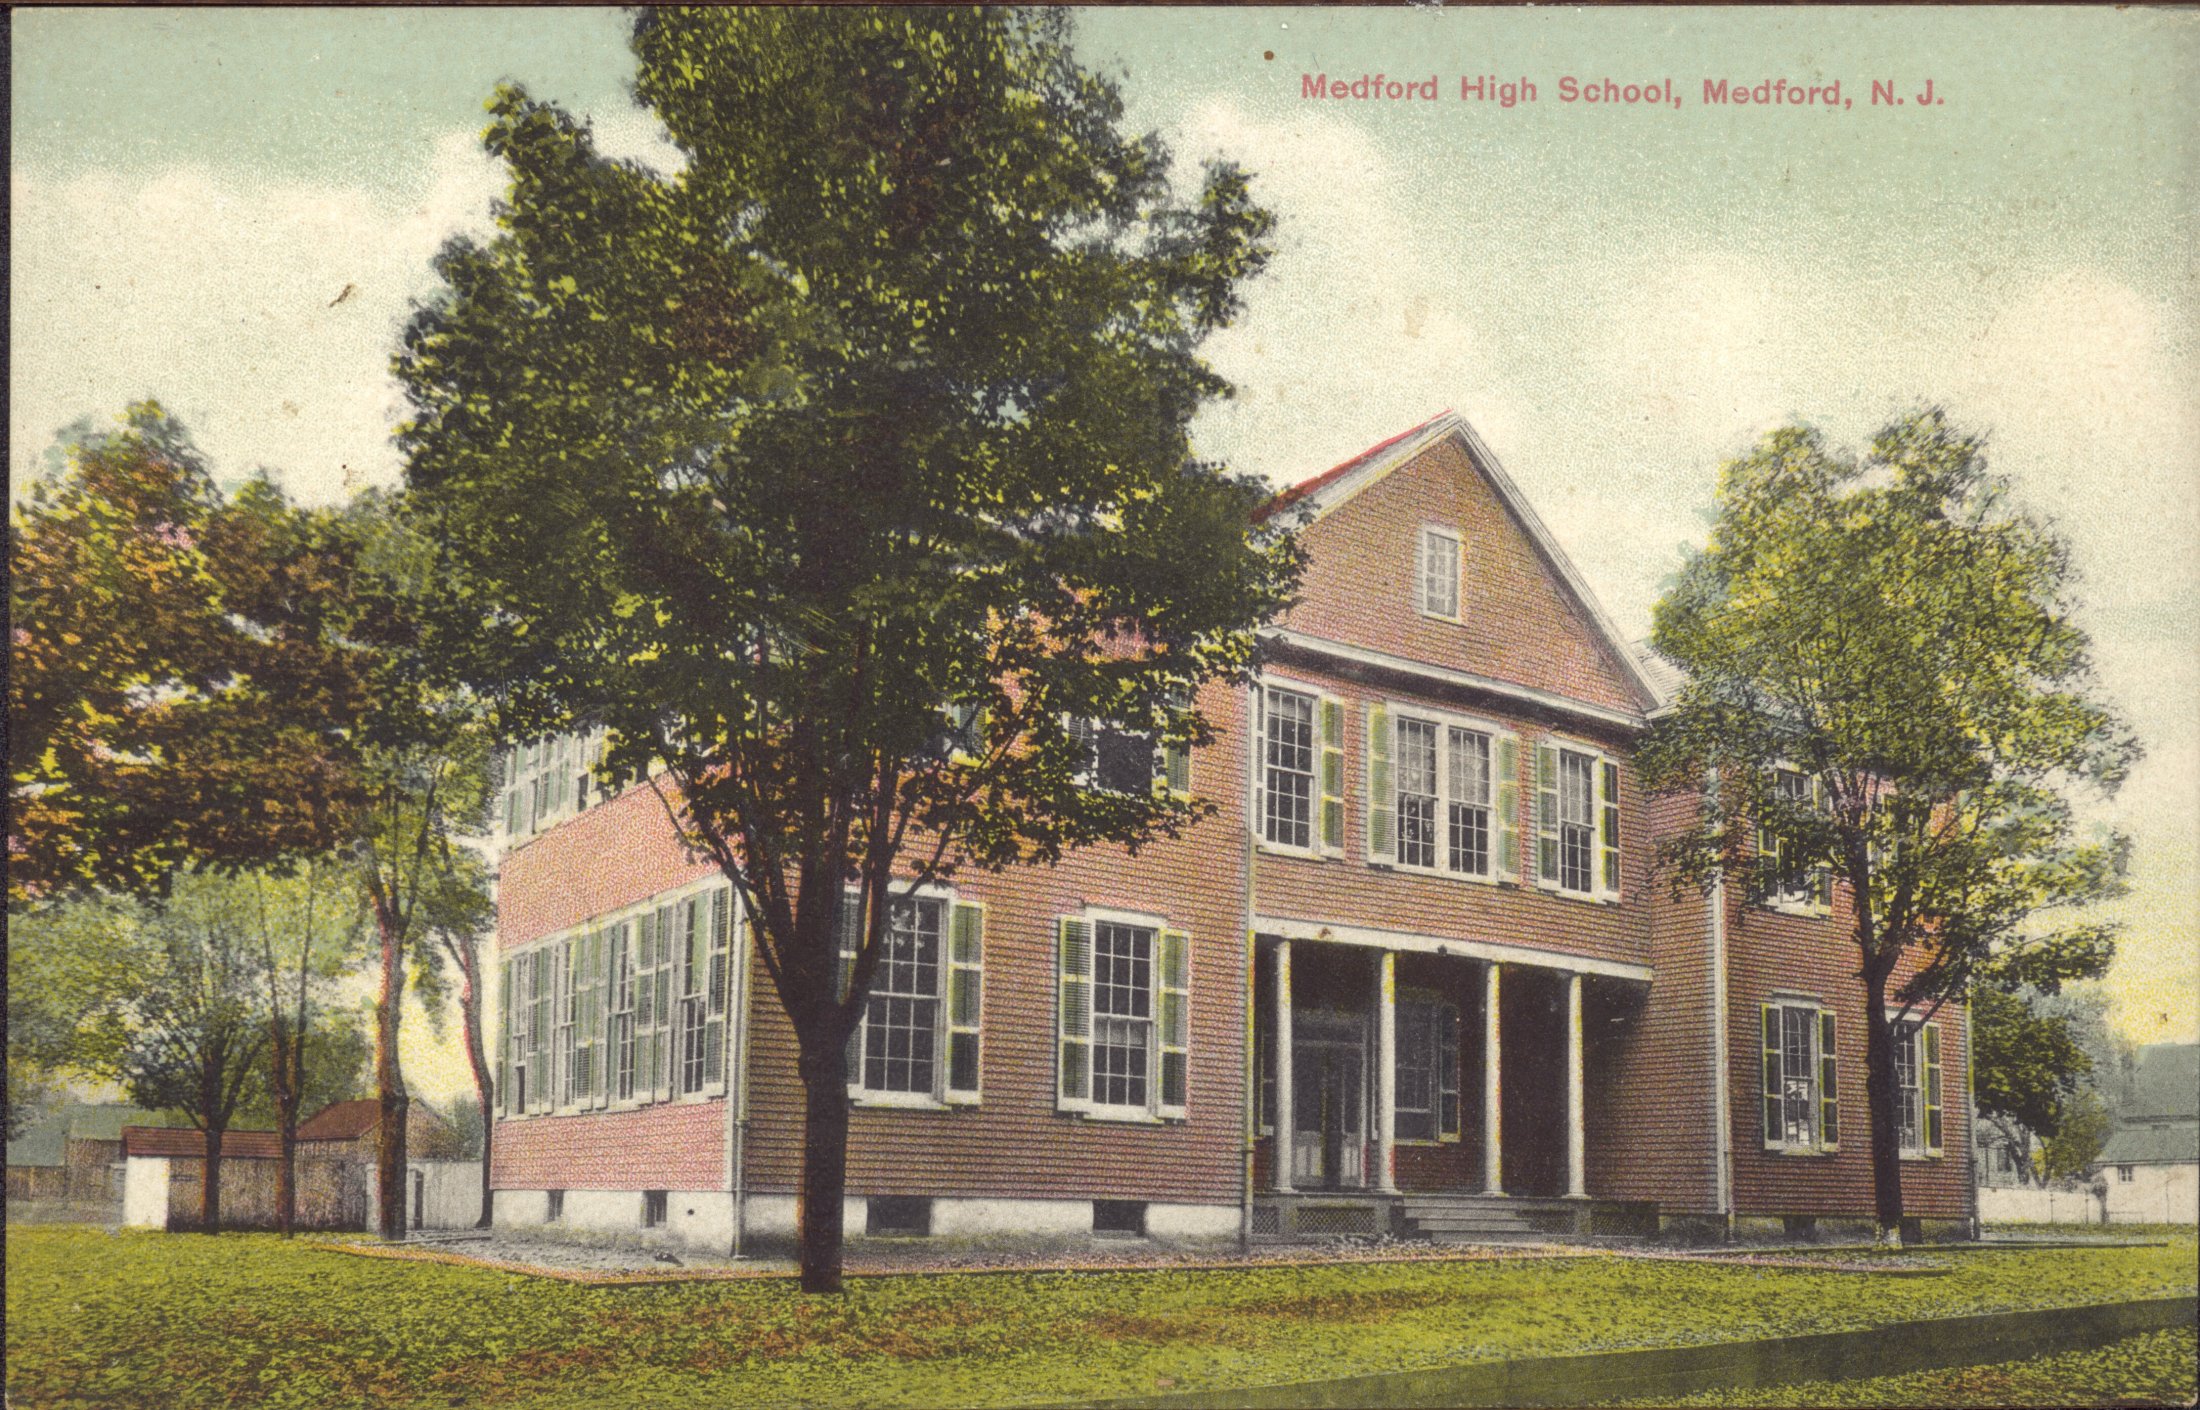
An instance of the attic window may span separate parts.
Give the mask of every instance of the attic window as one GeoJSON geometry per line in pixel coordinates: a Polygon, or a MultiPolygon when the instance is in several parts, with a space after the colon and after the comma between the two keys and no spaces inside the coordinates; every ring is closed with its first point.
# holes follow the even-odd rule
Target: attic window
{"type": "Polygon", "coordinates": [[[1425,527],[1421,530],[1418,563],[1419,610],[1422,614],[1450,621],[1459,620],[1460,574],[1460,541],[1455,531],[1446,528],[1425,527]]]}

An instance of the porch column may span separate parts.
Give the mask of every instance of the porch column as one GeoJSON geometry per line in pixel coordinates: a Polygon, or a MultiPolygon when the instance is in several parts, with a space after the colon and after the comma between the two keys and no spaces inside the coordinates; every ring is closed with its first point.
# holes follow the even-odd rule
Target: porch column
{"type": "Polygon", "coordinates": [[[1485,1194],[1502,1194],[1500,1047],[1500,969],[1495,960],[1485,964],[1484,1023],[1484,1156],[1483,1189],[1485,1194]]]}
{"type": "Polygon", "coordinates": [[[1586,1198],[1585,1124],[1583,1040],[1583,976],[1577,972],[1565,976],[1567,989],[1567,1196],[1575,1198],[1586,1198]]]}
{"type": "Polygon", "coordinates": [[[1393,1166],[1395,1144],[1396,1004],[1395,952],[1383,949],[1375,955],[1374,976],[1377,999],[1377,1066],[1374,1188],[1380,1193],[1395,1193],[1396,1187],[1393,1166]]]}
{"type": "Polygon", "coordinates": [[[1293,1160],[1295,1106],[1293,1099],[1293,1048],[1291,992],[1291,941],[1279,939],[1275,948],[1273,1028],[1275,1047],[1275,1090],[1271,1152],[1273,1189],[1287,1194],[1293,1190],[1292,1164],[1293,1160]]]}

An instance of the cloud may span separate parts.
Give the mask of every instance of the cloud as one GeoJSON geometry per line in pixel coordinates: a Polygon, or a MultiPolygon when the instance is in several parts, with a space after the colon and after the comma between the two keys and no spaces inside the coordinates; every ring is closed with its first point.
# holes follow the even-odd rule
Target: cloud
{"type": "Polygon", "coordinates": [[[398,461],[388,435],[402,408],[387,366],[412,301],[433,289],[430,258],[451,234],[487,231],[490,200],[502,189],[502,175],[471,134],[453,132],[427,151],[414,179],[387,196],[354,187],[256,183],[246,174],[184,168],[129,178],[98,170],[64,177],[18,172],[13,177],[11,468],[19,484],[60,428],[87,415],[103,421],[137,398],[156,397],[183,418],[221,476],[241,476],[264,464],[309,500],[336,498],[349,486],[394,478],[398,461]]]}

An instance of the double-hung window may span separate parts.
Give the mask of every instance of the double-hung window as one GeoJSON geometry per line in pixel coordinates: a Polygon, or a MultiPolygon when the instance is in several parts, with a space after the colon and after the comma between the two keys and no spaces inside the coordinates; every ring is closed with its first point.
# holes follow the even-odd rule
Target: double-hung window
{"type": "Polygon", "coordinates": [[[1509,735],[1455,723],[1405,707],[1379,703],[1370,706],[1370,860],[1398,867],[1488,880],[1511,877],[1517,845],[1517,741],[1509,735]]]}
{"type": "Polygon", "coordinates": [[[1263,693],[1261,837],[1271,845],[1298,850],[1313,850],[1315,843],[1318,749],[1316,722],[1319,700],[1313,695],[1269,686],[1263,693]]]}
{"type": "Polygon", "coordinates": [[[1895,1059],[1900,1117],[1900,1150],[1903,1157],[1916,1158],[1940,1155],[1942,1147],[1941,1071],[1938,1023],[1900,1022],[1895,1027],[1895,1059]]]}
{"type": "Polygon", "coordinates": [[[1058,1107],[1086,1115],[1119,1119],[1181,1118],[1187,1112],[1189,1071],[1189,937],[1154,920],[1105,913],[1061,917],[1057,929],[1058,1107]]]}
{"type": "MultiPolygon", "coordinates": [[[[1758,828],[1757,843],[1764,903],[1776,909],[1800,914],[1827,915],[1831,913],[1831,869],[1808,862],[1797,839],[1776,827],[1767,826],[1758,828]]],[[[1816,779],[1795,770],[1777,767],[1771,777],[1771,792],[1782,809],[1809,813],[1823,807],[1816,779]]]]}
{"type": "Polygon", "coordinates": [[[609,929],[611,1017],[610,1034],[611,1099],[624,1102],[635,1097],[636,1052],[636,1005],[637,989],[633,923],[622,920],[609,929]]]}
{"type": "MultiPolygon", "coordinates": [[[[848,1044],[849,1093],[860,1101],[878,1104],[924,1105],[975,1103],[979,1096],[982,981],[983,907],[942,896],[894,897],[861,1016],[848,1044]]],[[[852,889],[844,894],[841,927],[841,964],[844,983],[853,970],[861,942],[862,898],[852,889]]]]}
{"type": "Polygon", "coordinates": [[[1814,1002],[1791,1001],[1765,1004],[1762,1009],[1763,1087],[1763,1140],[1767,1149],[1804,1152],[1834,1150],[1839,1139],[1837,1025],[1833,1014],[1814,1002]]]}
{"type": "Polygon", "coordinates": [[[1456,532],[1446,528],[1424,527],[1420,533],[1418,586],[1418,608],[1422,614],[1451,621],[1459,620],[1460,613],[1460,543],[1456,532]]]}
{"type": "Polygon", "coordinates": [[[1066,726],[1080,760],[1076,776],[1082,788],[1106,792],[1132,794],[1151,792],[1179,795],[1190,792],[1189,753],[1185,746],[1158,740],[1155,732],[1130,728],[1109,722],[1073,717],[1066,726]]]}
{"type": "Polygon", "coordinates": [[[1456,1006],[1429,999],[1401,998],[1396,1009],[1394,1128],[1396,1140],[1414,1142],[1457,1141],[1460,1135],[1459,1065],[1460,1049],[1459,1015],[1456,1006]]]}
{"type": "Polygon", "coordinates": [[[1620,896],[1620,779],[1617,761],[1593,751],[1550,740],[1537,748],[1537,880],[1543,888],[1600,900],[1617,900],[1620,896]]]}

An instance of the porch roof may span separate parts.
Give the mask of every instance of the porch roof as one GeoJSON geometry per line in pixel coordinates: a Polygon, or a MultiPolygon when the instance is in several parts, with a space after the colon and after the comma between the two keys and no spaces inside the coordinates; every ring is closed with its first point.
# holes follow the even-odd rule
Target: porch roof
{"type": "Polygon", "coordinates": [[[1428,936],[1386,929],[1256,914],[1252,927],[1255,933],[1282,939],[1314,941],[1404,952],[1437,954],[1626,980],[1647,985],[1655,974],[1650,965],[1580,955],[1558,950],[1499,942],[1428,936]]]}

